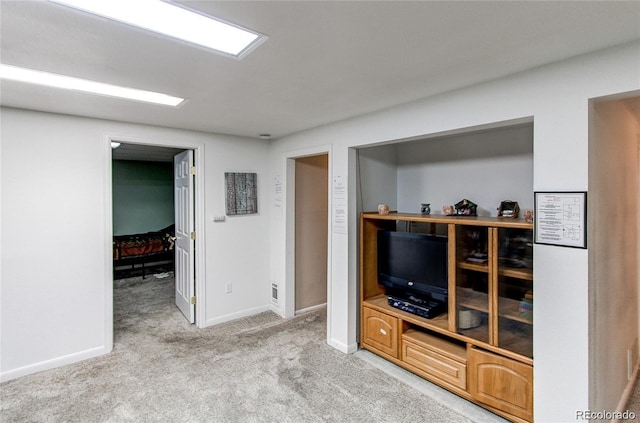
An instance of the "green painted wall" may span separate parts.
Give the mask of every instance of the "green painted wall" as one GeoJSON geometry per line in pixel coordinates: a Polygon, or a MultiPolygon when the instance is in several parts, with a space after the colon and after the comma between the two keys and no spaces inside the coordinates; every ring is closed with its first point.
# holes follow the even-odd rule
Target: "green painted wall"
{"type": "Polygon", "coordinates": [[[173,167],[172,163],[113,160],[112,171],[113,211],[113,227],[114,235],[120,235],[141,233],[159,230],[175,222],[174,221],[173,167]]]}

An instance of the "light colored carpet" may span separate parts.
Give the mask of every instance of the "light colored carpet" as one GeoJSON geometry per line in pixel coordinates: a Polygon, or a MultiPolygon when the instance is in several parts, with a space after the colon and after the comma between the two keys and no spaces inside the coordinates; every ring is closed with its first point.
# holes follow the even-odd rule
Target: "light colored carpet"
{"type": "MultiPolygon", "coordinates": [[[[431,385],[418,378],[406,383],[380,369],[384,364],[378,364],[370,353],[345,355],[325,344],[326,310],[319,310],[287,321],[270,312],[205,329],[188,324],[173,303],[173,280],[148,277],[116,281],[114,296],[115,346],[111,354],[68,366],[20,378],[0,385],[2,422],[373,422],[462,422],[503,420],[456,397],[476,411],[479,418],[470,419],[444,405],[447,395],[435,399],[420,387],[431,385]]],[[[405,372],[392,365],[392,372],[405,372]]]]}

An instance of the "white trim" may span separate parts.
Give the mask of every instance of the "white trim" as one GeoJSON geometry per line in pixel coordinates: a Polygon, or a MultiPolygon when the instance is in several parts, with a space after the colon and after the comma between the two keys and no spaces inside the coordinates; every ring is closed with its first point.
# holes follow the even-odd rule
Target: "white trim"
{"type": "Polygon", "coordinates": [[[252,316],[266,311],[272,311],[272,307],[268,305],[253,308],[217,317],[206,321],[203,327],[207,327],[212,326],[246,317],[252,316]]]}
{"type": "Polygon", "coordinates": [[[294,311],[296,316],[312,312],[321,309],[326,308],[327,304],[328,303],[324,303],[312,306],[302,309],[294,311]]]}
{"type": "Polygon", "coordinates": [[[343,353],[347,354],[351,354],[356,352],[357,350],[358,352],[358,343],[346,344],[334,339],[328,339],[327,343],[332,347],[343,353]]]}
{"type": "Polygon", "coordinates": [[[296,157],[286,157],[286,162],[285,179],[286,183],[284,205],[285,217],[284,215],[285,229],[285,284],[280,288],[280,292],[285,294],[281,296],[281,306],[284,312],[284,318],[292,318],[295,314],[295,250],[296,246],[295,241],[295,204],[296,200],[295,193],[295,161],[296,157]]]}
{"type": "MultiPolygon", "coordinates": [[[[196,326],[200,328],[206,327],[206,298],[205,233],[205,204],[204,200],[205,172],[205,145],[201,143],[185,143],[174,140],[165,140],[157,138],[148,139],[134,136],[110,133],[105,135],[105,145],[109,152],[106,156],[108,172],[109,176],[105,182],[105,216],[112,216],[112,183],[111,174],[112,168],[111,141],[116,141],[126,143],[174,148],[180,148],[194,151],[194,163],[196,168],[195,183],[195,232],[200,235],[196,237],[196,262],[195,269],[197,302],[195,306],[196,318],[196,326]]],[[[110,313],[105,319],[105,344],[113,346],[113,298],[112,291],[113,279],[112,266],[110,263],[105,270],[105,292],[111,293],[105,296],[105,314],[110,313]]],[[[106,251],[106,259],[109,263],[111,259],[113,227],[111,219],[105,218],[105,243],[109,245],[106,251]]]]}
{"type": "Polygon", "coordinates": [[[103,145],[104,156],[107,158],[104,171],[104,191],[105,195],[104,226],[104,267],[105,276],[104,293],[104,342],[106,353],[110,352],[113,348],[113,277],[113,206],[112,183],[112,155],[111,140],[106,136],[103,145]]]}
{"type": "Polygon", "coordinates": [[[7,371],[0,374],[0,382],[4,382],[24,376],[47,370],[49,370],[82,361],[88,359],[97,357],[111,352],[111,348],[104,346],[100,347],[97,347],[63,356],[7,371]]]}
{"type": "Polygon", "coordinates": [[[285,166],[285,176],[286,186],[284,203],[285,241],[285,285],[281,291],[285,291],[282,305],[285,319],[295,316],[295,159],[324,154],[328,155],[328,182],[327,249],[327,338],[327,343],[331,345],[332,324],[333,320],[331,299],[332,285],[332,232],[331,228],[332,218],[332,197],[331,192],[332,188],[333,168],[332,146],[328,144],[304,149],[289,151],[284,154],[285,166]]]}
{"type": "Polygon", "coordinates": [[[269,309],[276,314],[283,318],[285,318],[285,314],[282,308],[272,303],[271,305],[270,303],[269,309]]]}

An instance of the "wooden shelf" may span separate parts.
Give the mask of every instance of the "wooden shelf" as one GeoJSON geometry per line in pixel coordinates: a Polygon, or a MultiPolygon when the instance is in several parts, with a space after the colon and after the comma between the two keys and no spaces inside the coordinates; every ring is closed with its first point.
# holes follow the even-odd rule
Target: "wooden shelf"
{"type": "Polygon", "coordinates": [[[500,218],[496,217],[470,216],[450,216],[431,214],[433,215],[424,215],[417,213],[403,213],[391,212],[387,215],[381,215],[376,212],[364,212],[361,216],[362,219],[391,220],[400,221],[406,221],[430,223],[437,223],[463,225],[478,226],[488,227],[488,226],[504,228],[533,229],[533,224],[527,222],[523,219],[500,218]]]}
{"type": "Polygon", "coordinates": [[[520,301],[508,298],[502,297],[498,297],[498,315],[505,318],[527,324],[532,325],[532,320],[526,318],[520,315],[520,301]]]}
{"type": "MultiPolygon", "coordinates": [[[[533,280],[533,270],[529,268],[516,268],[510,267],[500,266],[498,270],[498,275],[501,276],[519,279],[528,280],[533,280]]],[[[485,273],[488,273],[489,268],[487,263],[475,263],[464,261],[459,261],[456,266],[460,269],[467,270],[485,273]]]]}
{"type": "Polygon", "coordinates": [[[459,262],[458,263],[458,268],[466,270],[476,271],[479,272],[488,273],[488,266],[485,262],[484,264],[474,263],[463,261],[459,262]]]}
{"type": "Polygon", "coordinates": [[[485,293],[474,291],[468,288],[457,287],[456,292],[456,300],[459,306],[483,312],[484,313],[488,313],[488,295],[485,293]]]}
{"type": "Polygon", "coordinates": [[[413,329],[408,329],[402,336],[403,339],[409,340],[414,343],[435,351],[451,359],[458,361],[465,364],[467,360],[467,351],[466,347],[460,345],[444,339],[413,329]]]}
{"type": "MultiPolygon", "coordinates": [[[[488,300],[489,302],[488,295],[484,293],[471,290],[473,289],[458,287],[456,291],[458,306],[479,311],[485,313],[489,313],[488,300]]],[[[520,301],[498,296],[498,316],[508,319],[531,325],[532,321],[520,315],[520,301]]]]}
{"type": "Polygon", "coordinates": [[[533,269],[529,268],[519,268],[505,267],[501,266],[498,270],[498,275],[508,277],[526,280],[533,281],[533,269]]]}
{"type": "Polygon", "coordinates": [[[529,267],[513,267],[506,264],[521,264],[500,258],[498,253],[506,244],[504,229],[533,230],[533,225],[522,220],[504,218],[428,215],[413,213],[391,213],[383,216],[374,212],[361,214],[360,245],[361,346],[420,376],[515,422],[522,422],[529,419],[529,407],[523,413],[503,402],[489,403],[483,395],[499,398],[506,393],[509,401],[511,394],[525,396],[528,405],[533,403],[532,393],[524,389],[532,384],[533,351],[532,320],[521,316],[519,296],[533,289],[533,270],[529,267]],[[435,233],[448,236],[448,284],[449,290],[448,311],[430,320],[390,306],[384,286],[378,284],[377,257],[378,253],[377,234],[380,230],[394,231],[403,229],[435,233]],[[500,364],[500,377],[512,375],[508,370],[516,367],[523,378],[516,379],[521,383],[513,390],[505,391],[488,383],[483,377],[495,370],[482,365],[490,359],[500,364]],[[482,313],[478,327],[465,329],[459,328],[461,317],[458,313],[462,308],[482,313]],[[487,263],[468,262],[464,259],[472,251],[486,251],[487,263]],[[477,352],[470,370],[467,358],[471,351],[477,352]],[[474,291],[470,286],[480,287],[487,292],[474,291]]]}
{"type": "Polygon", "coordinates": [[[366,300],[365,302],[368,307],[373,308],[379,311],[398,315],[402,319],[410,323],[433,330],[436,332],[444,334],[449,334],[448,323],[448,313],[444,313],[431,319],[427,319],[404,311],[391,306],[387,303],[388,297],[385,295],[380,295],[366,300]]]}
{"type": "Polygon", "coordinates": [[[499,346],[502,347],[526,357],[533,357],[533,343],[531,337],[527,337],[516,334],[512,332],[506,331],[501,331],[499,335],[499,346]]]}

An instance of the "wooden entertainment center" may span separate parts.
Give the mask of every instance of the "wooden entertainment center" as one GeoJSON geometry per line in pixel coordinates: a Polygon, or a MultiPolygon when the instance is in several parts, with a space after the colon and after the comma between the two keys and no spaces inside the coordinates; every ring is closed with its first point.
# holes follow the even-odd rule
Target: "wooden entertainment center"
{"type": "Polygon", "coordinates": [[[361,315],[360,346],[454,393],[514,422],[533,422],[533,338],[532,334],[533,276],[532,259],[533,225],[520,219],[392,213],[384,215],[376,213],[362,213],[360,221],[360,271],[361,315]],[[377,248],[377,233],[381,230],[425,233],[448,238],[448,291],[447,312],[430,319],[389,306],[384,286],[378,284],[377,248]]]}

